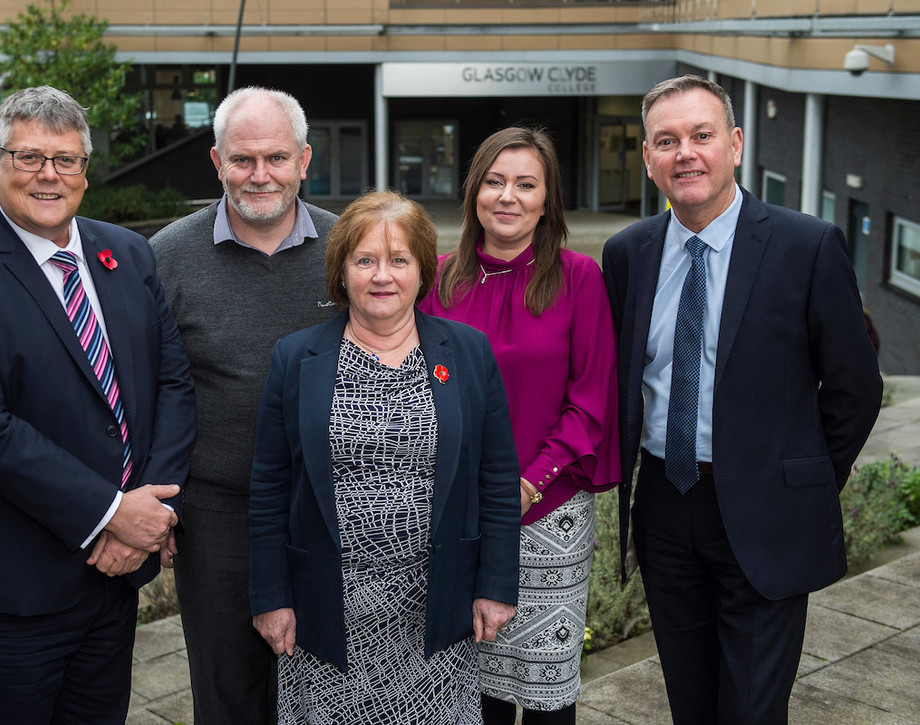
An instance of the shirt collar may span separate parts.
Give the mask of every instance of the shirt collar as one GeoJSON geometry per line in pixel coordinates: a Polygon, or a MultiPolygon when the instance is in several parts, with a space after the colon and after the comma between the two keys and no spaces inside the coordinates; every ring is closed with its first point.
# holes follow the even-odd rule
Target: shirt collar
{"type": "MultiPolygon", "coordinates": [[[[49,239],[35,234],[24,229],[11,220],[4,210],[0,206],[0,212],[16,233],[39,265],[44,264],[57,252],[62,250],[59,246],[49,239]]],[[[79,262],[84,262],[83,250],[76,219],[72,218],[70,223],[68,244],[63,249],[73,253],[79,262]]]]}
{"type": "Polygon", "coordinates": [[[492,270],[504,270],[519,269],[530,265],[534,260],[534,255],[533,244],[528,245],[518,256],[511,260],[506,260],[494,257],[485,253],[482,249],[485,237],[481,235],[477,243],[476,251],[479,263],[485,268],[492,270]]]}
{"type": "Polygon", "coordinates": [[[711,222],[699,233],[695,233],[683,226],[671,209],[671,221],[676,231],[682,247],[690,237],[695,235],[702,240],[715,252],[720,252],[733,236],[739,219],[743,198],[740,188],[736,182],[734,199],[722,214],[711,222]]]}
{"type": "MultiPolygon", "coordinates": [[[[295,222],[290,235],[278,246],[278,250],[301,245],[307,238],[318,239],[318,234],[312,219],[307,211],[305,203],[297,196],[294,201],[296,205],[296,213],[295,222]]],[[[215,245],[228,241],[232,241],[242,246],[251,247],[238,237],[232,229],[227,212],[228,202],[226,192],[219,202],[214,226],[213,239],[215,245]]]]}

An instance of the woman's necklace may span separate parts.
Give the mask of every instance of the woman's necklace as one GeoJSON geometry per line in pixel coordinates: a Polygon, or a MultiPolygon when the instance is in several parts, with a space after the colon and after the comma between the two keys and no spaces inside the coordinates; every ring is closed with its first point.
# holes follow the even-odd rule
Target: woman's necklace
{"type": "MultiPolygon", "coordinates": [[[[515,271],[512,268],[500,270],[492,272],[487,272],[481,262],[479,265],[483,275],[479,285],[484,285],[488,277],[501,275],[509,273],[515,271]]],[[[533,265],[536,259],[531,259],[525,266],[533,265]]]]}
{"type": "Polygon", "coordinates": [[[396,346],[383,350],[375,350],[361,341],[355,333],[354,329],[349,320],[346,326],[346,336],[360,349],[365,352],[374,360],[379,363],[380,361],[380,355],[386,355],[397,351],[404,346],[413,334],[416,329],[412,325],[405,335],[396,346]]]}

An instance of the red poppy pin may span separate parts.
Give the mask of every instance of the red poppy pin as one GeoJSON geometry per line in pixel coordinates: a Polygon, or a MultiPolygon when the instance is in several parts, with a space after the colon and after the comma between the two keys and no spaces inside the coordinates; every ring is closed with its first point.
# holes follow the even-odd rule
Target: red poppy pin
{"type": "Polygon", "coordinates": [[[98,254],[98,258],[107,269],[114,270],[118,265],[117,260],[113,257],[110,249],[105,249],[98,254]]]}
{"type": "Polygon", "coordinates": [[[439,364],[435,366],[433,373],[434,377],[439,380],[440,384],[445,384],[449,377],[449,373],[447,369],[444,365],[439,364]]]}

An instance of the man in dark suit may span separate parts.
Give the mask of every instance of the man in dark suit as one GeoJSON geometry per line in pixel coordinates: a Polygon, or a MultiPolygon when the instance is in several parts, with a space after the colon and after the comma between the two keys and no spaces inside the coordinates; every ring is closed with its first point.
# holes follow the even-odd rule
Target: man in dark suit
{"type": "Polygon", "coordinates": [[[671,202],[671,210],[630,227],[607,241],[602,259],[619,343],[621,442],[624,482],[620,489],[621,541],[625,573],[628,534],[633,535],[675,724],[785,723],[804,633],[808,594],[844,576],[846,561],[838,494],[877,416],[882,391],[876,357],[865,330],[859,296],[841,230],[819,219],[761,202],[735,184],[734,170],[741,162],[743,133],[735,126],[731,102],[721,87],[693,75],[659,83],[643,100],[644,156],[648,175],[671,202]],[[641,461],[635,487],[630,484],[640,447],[641,461]]]}
{"type": "Polygon", "coordinates": [[[74,217],[87,186],[86,167],[92,145],[83,109],[67,93],[45,86],[17,91],[0,103],[0,422],[0,542],[5,552],[0,568],[0,720],[21,725],[54,723],[123,724],[128,709],[138,587],[152,579],[175,550],[172,535],[195,429],[194,397],[188,362],[155,270],[153,255],[143,237],[113,225],[74,217]]]}

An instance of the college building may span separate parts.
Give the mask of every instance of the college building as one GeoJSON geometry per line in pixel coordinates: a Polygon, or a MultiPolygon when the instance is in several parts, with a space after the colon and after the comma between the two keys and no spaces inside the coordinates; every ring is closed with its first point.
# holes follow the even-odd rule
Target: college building
{"type": "MultiPolygon", "coordinates": [[[[555,138],[563,167],[567,207],[651,215],[667,204],[644,175],[640,99],[657,81],[683,73],[699,73],[721,84],[731,94],[746,143],[738,181],[762,199],[829,219],[846,231],[858,282],[881,337],[880,367],[890,374],[920,374],[920,64],[920,0],[131,0],[73,0],[67,12],[91,14],[110,22],[106,38],[133,67],[127,91],[140,95],[149,142],[140,157],[111,172],[109,183],[175,187],[194,199],[216,198],[222,193],[209,158],[211,115],[229,88],[255,84],[283,89],[295,95],[307,110],[313,158],[302,195],[315,203],[351,199],[369,187],[393,187],[418,200],[458,199],[465,168],[478,143],[496,129],[518,123],[545,125],[555,138]]],[[[0,0],[0,21],[21,12],[21,2],[0,0]]]]}

